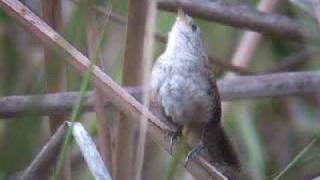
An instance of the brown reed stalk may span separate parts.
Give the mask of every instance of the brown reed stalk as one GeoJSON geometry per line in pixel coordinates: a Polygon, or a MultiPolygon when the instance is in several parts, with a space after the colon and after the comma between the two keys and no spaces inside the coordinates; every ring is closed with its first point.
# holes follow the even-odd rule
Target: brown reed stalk
{"type": "MultiPolygon", "coordinates": [[[[46,75],[47,85],[47,91],[51,93],[58,92],[65,90],[65,83],[64,85],[65,79],[65,65],[61,62],[55,59],[60,56],[57,51],[49,47],[44,44],[44,63],[46,75]]],[[[47,0],[45,1],[41,1],[42,16],[45,22],[58,32],[61,30],[62,24],[62,7],[61,0],[47,0]]],[[[66,120],[67,116],[66,114],[51,114],[49,117],[49,124],[50,134],[53,135],[59,126],[66,120]]],[[[67,180],[71,178],[70,160],[68,156],[63,169],[63,172],[60,178],[67,180]]]]}

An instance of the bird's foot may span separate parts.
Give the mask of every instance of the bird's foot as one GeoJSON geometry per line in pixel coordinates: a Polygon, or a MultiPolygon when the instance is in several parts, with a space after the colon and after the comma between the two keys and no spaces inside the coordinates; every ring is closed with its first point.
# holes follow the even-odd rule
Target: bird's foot
{"type": "Polygon", "coordinates": [[[199,143],[195,145],[187,155],[186,160],[185,158],[184,166],[187,167],[188,162],[191,160],[197,155],[202,152],[205,148],[204,144],[201,142],[199,142],[199,143]]]}
{"type": "Polygon", "coordinates": [[[175,142],[179,142],[182,135],[182,127],[178,127],[177,131],[173,131],[167,132],[167,135],[170,139],[170,151],[172,154],[173,150],[173,146],[175,142]]]}

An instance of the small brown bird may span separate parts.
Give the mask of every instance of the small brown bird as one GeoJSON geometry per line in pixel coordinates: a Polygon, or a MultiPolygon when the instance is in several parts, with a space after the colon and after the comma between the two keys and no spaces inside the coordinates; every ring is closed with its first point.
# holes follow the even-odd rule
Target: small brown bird
{"type": "Polygon", "coordinates": [[[222,167],[223,171],[227,172],[229,167],[232,169],[239,169],[240,166],[236,155],[221,125],[221,103],[215,79],[209,67],[207,55],[200,34],[200,30],[193,22],[192,18],[185,14],[183,11],[179,10],[176,20],[169,34],[168,41],[165,52],[158,58],[153,68],[152,73],[151,81],[152,99],[159,104],[168,120],[180,127],[178,133],[189,132],[198,136],[198,142],[189,144],[194,147],[190,154],[199,150],[206,149],[212,162],[216,165],[222,167]]]}

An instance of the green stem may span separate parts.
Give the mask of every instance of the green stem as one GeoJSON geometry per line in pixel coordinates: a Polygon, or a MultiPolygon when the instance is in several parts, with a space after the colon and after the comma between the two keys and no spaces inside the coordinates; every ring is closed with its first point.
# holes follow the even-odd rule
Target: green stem
{"type": "Polygon", "coordinates": [[[313,146],[317,140],[318,139],[314,138],[299,154],[281,171],[275,178],[272,179],[275,180],[279,180],[281,176],[283,176],[289,169],[293,167],[300,158],[313,146]]]}
{"type": "Polygon", "coordinates": [[[81,110],[85,95],[89,87],[89,82],[91,81],[93,74],[93,70],[95,66],[98,55],[100,52],[102,48],[103,40],[105,36],[105,31],[102,31],[99,35],[94,55],[88,69],[85,73],[84,78],[81,84],[80,91],[80,93],[78,101],[75,105],[72,112],[71,117],[71,125],[68,130],[66,134],[66,137],[63,146],[62,152],[60,156],[59,155],[59,160],[52,179],[56,180],[60,173],[62,169],[69,147],[69,145],[71,141],[71,134],[73,126],[73,122],[79,119],[81,115],[81,110]]]}

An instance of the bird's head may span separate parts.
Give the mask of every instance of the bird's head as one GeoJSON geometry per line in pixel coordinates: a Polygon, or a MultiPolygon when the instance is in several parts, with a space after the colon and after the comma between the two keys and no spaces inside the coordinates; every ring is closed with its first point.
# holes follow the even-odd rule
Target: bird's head
{"type": "Polygon", "coordinates": [[[185,13],[181,8],[180,10],[179,8],[177,17],[175,22],[169,34],[167,48],[168,51],[182,51],[185,53],[197,54],[198,53],[203,53],[203,48],[201,36],[199,27],[194,23],[192,18],[185,13]]]}

